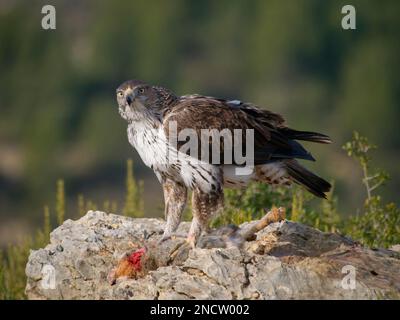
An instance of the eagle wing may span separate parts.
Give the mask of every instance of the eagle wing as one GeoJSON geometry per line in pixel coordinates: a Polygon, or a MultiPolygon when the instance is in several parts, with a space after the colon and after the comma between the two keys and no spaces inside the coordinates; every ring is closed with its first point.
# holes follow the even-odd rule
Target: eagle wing
{"type": "MultiPolygon", "coordinates": [[[[285,121],[281,115],[259,108],[254,105],[236,100],[226,100],[197,95],[179,97],[174,105],[167,110],[163,118],[163,126],[168,139],[173,138],[176,142],[176,137],[171,137],[170,125],[173,120],[176,124],[177,134],[184,129],[193,129],[196,133],[198,149],[198,158],[204,160],[201,148],[201,129],[215,129],[219,132],[225,129],[229,130],[234,138],[234,129],[242,129],[242,138],[240,142],[242,153],[246,150],[246,129],[254,129],[254,164],[261,164],[276,160],[296,158],[301,159],[314,160],[311,154],[302,147],[296,140],[306,140],[323,143],[329,143],[329,137],[318,133],[298,131],[290,129],[285,125],[285,121]]],[[[231,148],[225,148],[223,139],[220,139],[220,163],[225,163],[226,152],[231,152],[230,159],[235,160],[233,156],[233,148],[238,147],[238,142],[234,140],[231,148]]],[[[208,140],[208,162],[212,162],[211,153],[214,136],[208,140]]],[[[188,140],[178,141],[176,146],[179,150],[188,140]]]]}

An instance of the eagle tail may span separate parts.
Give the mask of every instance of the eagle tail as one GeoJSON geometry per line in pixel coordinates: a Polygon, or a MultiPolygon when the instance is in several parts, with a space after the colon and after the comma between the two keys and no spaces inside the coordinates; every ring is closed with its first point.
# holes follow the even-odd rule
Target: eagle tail
{"type": "Polygon", "coordinates": [[[329,192],[331,188],[331,184],[325,180],[316,175],[302,166],[295,160],[285,160],[286,169],[288,174],[296,183],[301,185],[307,189],[311,193],[318,197],[326,199],[326,192],[329,192]]]}
{"type": "Polygon", "coordinates": [[[285,134],[288,138],[298,140],[314,142],[319,143],[328,144],[332,142],[332,141],[329,136],[320,133],[304,131],[300,131],[287,128],[285,128],[284,131],[285,134]]]}

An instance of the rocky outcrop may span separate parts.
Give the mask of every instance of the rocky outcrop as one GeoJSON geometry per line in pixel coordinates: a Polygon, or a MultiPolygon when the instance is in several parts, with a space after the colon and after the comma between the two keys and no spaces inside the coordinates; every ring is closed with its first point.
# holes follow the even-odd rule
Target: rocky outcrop
{"type": "MultiPolygon", "coordinates": [[[[107,275],[124,253],[160,238],[164,222],[158,219],[135,219],[97,211],[89,211],[87,215],[76,221],[68,220],[52,232],[50,244],[43,248],[31,252],[26,268],[27,281],[26,292],[29,299],[380,299],[400,297],[400,254],[393,250],[365,248],[349,239],[336,234],[324,233],[301,224],[288,221],[273,223],[258,233],[254,240],[246,242],[242,248],[235,247],[206,249],[202,248],[193,249],[178,263],[168,262],[137,279],[120,279],[112,287],[107,280],[107,275]]],[[[179,228],[178,233],[186,233],[190,224],[185,222],[179,228]]]]}

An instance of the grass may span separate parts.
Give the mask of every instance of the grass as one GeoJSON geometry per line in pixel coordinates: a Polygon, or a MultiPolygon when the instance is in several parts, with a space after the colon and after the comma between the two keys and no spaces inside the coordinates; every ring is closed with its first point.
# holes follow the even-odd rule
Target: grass
{"type": "MultiPolygon", "coordinates": [[[[363,179],[361,183],[366,189],[366,197],[363,207],[363,214],[346,218],[338,212],[337,207],[338,200],[334,193],[333,187],[326,201],[319,201],[299,187],[295,186],[291,189],[283,188],[273,188],[268,185],[254,183],[244,190],[225,190],[225,210],[221,215],[213,219],[211,223],[213,227],[230,223],[239,224],[254,219],[260,218],[263,214],[263,209],[275,206],[286,206],[288,218],[293,221],[297,221],[327,232],[338,232],[349,236],[368,246],[377,247],[388,247],[394,244],[400,243],[400,209],[393,203],[384,203],[378,192],[385,183],[389,177],[385,172],[373,168],[369,152],[375,148],[366,138],[355,132],[351,141],[345,144],[344,150],[359,163],[363,174],[363,179]]],[[[43,247],[49,242],[49,236],[52,229],[50,208],[45,205],[43,215],[43,226],[32,236],[26,238],[17,245],[11,245],[5,250],[0,252],[0,299],[25,299],[24,289],[26,284],[25,267],[31,249],[43,247]]],[[[127,160],[126,188],[125,201],[121,209],[124,215],[132,217],[144,217],[143,190],[143,181],[137,182],[134,176],[132,160],[127,160]]],[[[78,216],[82,216],[89,210],[101,209],[108,212],[118,212],[119,207],[117,203],[109,200],[104,200],[100,206],[82,195],[78,195],[76,212],[78,216]]],[[[62,224],[66,213],[64,180],[58,180],[56,184],[56,194],[55,217],[58,225],[62,224]]],[[[184,220],[191,220],[190,202],[184,214],[184,220]]]]}
{"type": "MultiPolygon", "coordinates": [[[[35,249],[43,247],[49,243],[52,228],[51,221],[51,211],[49,206],[45,206],[43,213],[43,226],[32,236],[28,236],[16,245],[10,245],[2,252],[0,249],[0,300],[11,299],[26,299],[24,291],[26,283],[25,268],[29,255],[31,249],[35,249]]],[[[127,160],[126,192],[125,201],[122,212],[126,215],[133,217],[141,217],[144,215],[143,194],[143,180],[137,184],[133,174],[133,164],[132,160],[127,160]]],[[[84,195],[78,195],[77,202],[77,216],[81,217],[89,210],[96,210],[100,208],[105,211],[110,212],[118,212],[118,204],[114,201],[104,200],[101,206],[89,199],[85,199],[84,195]]],[[[56,203],[54,208],[57,225],[61,225],[64,221],[66,213],[66,196],[65,192],[64,181],[60,179],[56,184],[56,203]]]]}
{"type": "Polygon", "coordinates": [[[133,168],[133,162],[130,158],[127,162],[127,166],[126,189],[126,193],[125,204],[123,210],[124,215],[134,217],[140,217],[144,216],[144,212],[143,191],[144,187],[143,185],[143,181],[140,181],[138,185],[134,177],[133,168]]]}

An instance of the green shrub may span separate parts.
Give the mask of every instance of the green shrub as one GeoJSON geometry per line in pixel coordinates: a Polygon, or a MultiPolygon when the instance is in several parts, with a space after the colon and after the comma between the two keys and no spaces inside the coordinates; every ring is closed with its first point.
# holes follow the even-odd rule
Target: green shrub
{"type": "MultiPolygon", "coordinates": [[[[9,299],[26,299],[24,291],[26,284],[25,268],[29,255],[31,249],[37,249],[45,246],[49,241],[51,228],[51,216],[49,206],[44,206],[43,226],[35,234],[33,237],[27,237],[23,239],[16,245],[9,245],[5,251],[0,253],[0,300],[9,299]]],[[[127,165],[126,192],[126,201],[123,207],[125,215],[134,216],[143,216],[144,212],[143,197],[143,180],[136,184],[133,174],[133,165],[132,160],[128,160],[127,165]]],[[[66,209],[64,181],[61,179],[57,181],[56,189],[55,219],[60,226],[65,220],[66,209]]],[[[84,195],[78,195],[77,214],[72,216],[82,217],[88,210],[97,210],[97,204],[90,200],[85,200],[84,195]]],[[[103,203],[103,210],[108,211],[117,212],[117,202],[106,200],[103,203]]]]}
{"type": "Polygon", "coordinates": [[[134,217],[140,217],[144,216],[143,187],[143,181],[140,181],[138,185],[134,177],[133,168],[133,162],[130,158],[127,162],[126,192],[125,203],[123,210],[124,215],[134,217]]]}
{"type": "Polygon", "coordinates": [[[1,249],[0,251],[0,300],[4,300],[7,298],[6,295],[5,274],[4,273],[4,262],[3,253],[1,249]]]}
{"type": "Polygon", "coordinates": [[[225,209],[223,214],[212,221],[212,227],[231,223],[239,224],[254,219],[258,219],[263,213],[263,208],[270,208],[274,206],[282,206],[286,208],[288,219],[306,224],[326,232],[336,232],[347,235],[368,246],[385,247],[400,243],[400,209],[393,203],[385,204],[380,196],[375,194],[378,190],[389,179],[389,175],[381,170],[372,168],[370,151],[377,147],[369,143],[367,139],[354,131],[352,140],[346,143],[343,147],[347,154],[359,162],[363,175],[362,183],[366,189],[366,197],[363,207],[363,215],[351,216],[346,219],[337,211],[337,204],[338,200],[334,193],[334,188],[327,194],[327,200],[318,200],[298,186],[290,188],[274,188],[268,185],[254,183],[244,190],[226,190],[225,197],[225,209]]]}
{"type": "Polygon", "coordinates": [[[382,247],[388,247],[392,245],[400,243],[400,209],[393,203],[385,204],[380,195],[373,194],[390,178],[388,174],[382,170],[372,168],[371,161],[370,151],[377,148],[375,145],[370,144],[367,138],[362,136],[358,132],[354,132],[352,140],[344,145],[343,147],[351,157],[358,161],[362,169],[363,175],[363,183],[366,189],[366,198],[364,204],[364,214],[349,218],[344,225],[344,232],[356,239],[369,246],[382,247]]]}
{"type": "Polygon", "coordinates": [[[58,225],[60,225],[64,222],[65,216],[65,195],[64,182],[61,178],[57,181],[56,192],[56,209],[57,221],[58,225]]]}

